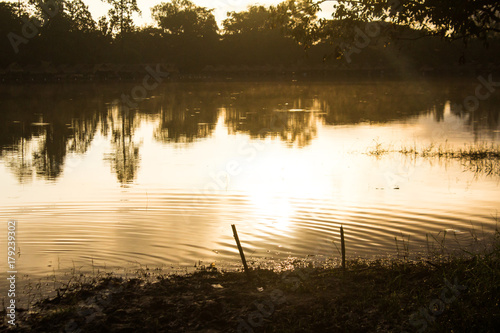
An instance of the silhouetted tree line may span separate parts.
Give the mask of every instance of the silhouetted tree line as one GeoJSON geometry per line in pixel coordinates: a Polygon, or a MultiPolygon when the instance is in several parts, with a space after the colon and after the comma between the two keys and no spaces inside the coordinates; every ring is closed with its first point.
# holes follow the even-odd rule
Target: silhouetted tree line
{"type": "Polygon", "coordinates": [[[287,0],[275,6],[251,6],[244,12],[229,12],[221,27],[218,26],[211,9],[198,6],[187,0],[174,0],[155,5],[151,10],[155,25],[136,27],[131,16],[140,11],[135,0],[101,0],[111,5],[108,15],[95,22],[83,0],[29,0],[16,3],[0,2],[0,75],[20,75],[24,73],[46,75],[69,74],[80,75],[101,73],[135,77],[141,70],[130,66],[122,68],[103,66],[107,64],[133,65],[151,63],[171,64],[182,73],[202,72],[208,75],[224,75],[228,72],[249,75],[260,73],[282,73],[288,71],[325,73],[330,70],[344,71],[355,70],[376,71],[375,75],[387,72],[412,70],[421,73],[443,70],[466,63],[475,68],[491,66],[497,60],[493,56],[500,51],[498,36],[499,9],[496,1],[445,1],[441,2],[431,1],[341,1],[336,4],[333,19],[318,19],[319,3],[312,0],[287,0]],[[467,10],[463,13],[457,10],[461,4],[467,10]]]}

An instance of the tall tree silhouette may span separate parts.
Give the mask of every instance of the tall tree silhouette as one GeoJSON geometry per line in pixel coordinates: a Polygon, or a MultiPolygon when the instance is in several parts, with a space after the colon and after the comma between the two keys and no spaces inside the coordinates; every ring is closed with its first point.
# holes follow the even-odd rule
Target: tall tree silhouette
{"type": "Polygon", "coordinates": [[[319,10],[319,5],[312,0],[287,0],[275,6],[271,6],[270,8],[273,14],[273,21],[276,26],[282,28],[285,35],[294,38],[299,43],[306,48],[310,47],[317,41],[317,37],[319,25],[317,14],[319,10]]]}
{"type": "Polygon", "coordinates": [[[112,7],[108,12],[110,27],[113,32],[121,36],[133,30],[134,25],[132,17],[133,13],[141,13],[141,12],[137,4],[137,0],[102,0],[102,1],[111,5],[112,7]]]}
{"type": "Polygon", "coordinates": [[[232,11],[227,13],[227,19],[223,20],[224,33],[230,35],[260,31],[264,31],[271,28],[271,13],[269,9],[263,6],[249,6],[247,11],[237,12],[232,11]]]}
{"type": "Polygon", "coordinates": [[[139,147],[133,140],[134,132],[137,126],[136,119],[136,113],[120,104],[116,104],[110,109],[108,115],[108,121],[111,131],[111,139],[112,151],[104,159],[110,162],[112,169],[115,173],[120,184],[125,185],[134,181],[137,174],[140,160],[139,147]]]}
{"type": "Polygon", "coordinates": [[[73,24],[73,29],[79,31],[87,33],[95,31],[96,27],[96,24],[92,17],[87,5],[81,0],[66,0],[64,3],[64,11],[69,18],[73,24]]]}
{"type": "Polygon", "coordinates": [[[127,59],[125,48],[125,41],[127,36],[133,31],[134,27],[132,16],[135,13],[141,13],[141,12],[137,4],[137,0],[101,0],[111,5],[113,7],[108,11],[109,21],[109,33],[118,36],[120,51],[115,57],[115,62],[122,62],[127,59]]]}
{"type": "Polygon", "coordinates": [[[186,35],[200,37],[211,37],[216,36],[218,28],[215,18],[213,14],[213,9],[208,9],[204,7],[197,6],[189,0],[172,0],[171,2],[158,4],[152,8],[152,15],[159,27],[163,29],[165,33],[175,35],[186,35]]]}
{"type": "Polygon", "coordinates": [[[7,37],[9,33],[21,31],[22,22],[19,16],[19,13],[17,5],[10,3],[0,2],[0,35],[3,38],[0,38],[0,65],[4,66],[8,64],[14,55],[14,51],[10,41],[7,37]]]}
{"type": "Polygon", "coordinates": [[[261,6],[249,6],[246,11],[236,12],[229,12],[227,19],[223,21],[224,32],[222,44],[224,51],[220,58],[230,64],[237,63],[249,66],[273,64],[288,64],[303,56],[301,50],[297,47],[297,43],[291,38],[282,33],[281,29],[274,24],[274,15],[272,9],[261,6]]]}
{"type": "Polygon", "coordinates": [[[185,71],[195,71],[199,70],[209,63],[216,59],[214,55],[217,49],[218,37],[218,29],[216,21],[211,9],[200,7],[187,0],[173,0],[172,2],[166,3],[161,3],[152,8],[152,16],[161,30],[164,43],[169,45],[171,52],[175,54],[172,60],[179,65],[179,67],[185,71]]]}

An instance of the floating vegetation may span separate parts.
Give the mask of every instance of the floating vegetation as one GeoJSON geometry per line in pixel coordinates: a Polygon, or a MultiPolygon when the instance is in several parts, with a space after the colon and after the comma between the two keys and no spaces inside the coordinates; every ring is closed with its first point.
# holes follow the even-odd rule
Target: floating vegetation
{"type": "Polygon", "coordinates": [[[434,142],[428,146],[419,148],[416,145],[412,146],[403,146],[398,149],[391,147],[384,147],[380,142],[375,142],[375,147],[371,148],[366,154],[378,157],[391,153],[398,153],[407,156],[427,158],[452,159],[461,161],[466,169],[473,172],[491,175],[500,175],[500,145],[496,144],[487,144],[485,143],[473,145],[465,145],[459,148],[454,147],[450,147],[446,144],[437,146],[434,142]]]}
{"type": "Polygon", "coordinates": [[[405,147],[401,148],[398,152],[404,154],[409,154],[420,155],[424,157],[439,157],[461,159],[479,160],[490,159],[500,159],[500,145],[489,144],[466,145],[462,148],[455,149],[440,145],[436,148],[434,144],[431,145],[417,152],[413,147],[409,149],[405,147]]]}
{"type": "Polygon", "coordinates": [[[384,148],[382,144],[376,140],[374,140],[375,144],[375,147],[372,149],[368,151],[368,155],[375,156],[379,157],[388,153],[392,151],[388,148],[384,148]]]}

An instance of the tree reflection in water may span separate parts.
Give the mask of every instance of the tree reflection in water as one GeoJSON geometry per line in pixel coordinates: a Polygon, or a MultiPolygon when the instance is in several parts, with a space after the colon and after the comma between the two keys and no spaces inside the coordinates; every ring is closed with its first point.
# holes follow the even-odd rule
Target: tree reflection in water
{"type": "Polygon", "coordinates": [[[120,103],[117,103],[112,105],[108,111],[108,116],[107,118],[110,129],[111,152],[104,157],[111,165],[112,169],[116,174],[118,182],[123,185],[133,182],[137,174],[140,160],[139,153],[139,145],[134,142],[134,131],[137,127],[138,119],[136,112],[132,110],[120,103]]]}
{"type": "Polygon", "coordinates": [[[445,105],[451,105],[451,113],[463,120],[463,125],[476,135],[486,128],[492,136],[498,128],[498,96],[482,101],[479,109],[472,113],[456,107],[473,91],[474,84],[458,85],[454,82],[387,82],[342,83],[309,83],[303,84],[283,82],[199,83],[169,83],[160,87],[151,98],[141,101],[137,109],[131,110],[118,103],[120,92],[131,88],[103,84],[75,85],[34,85],[28,89],[18,86],[4,86],[0,88],[0,159],[22,184],[37,178],[55,180],[62,175],[68,154],[85,155],[98,134],[109,142],[111,148],[103,158],[109,162],[118,182],[123,185],[131,183],[136,179],[140,164],[140,137],[148,136],[165,145],[177,144],[190,145],[212,136],[217,125],[223,125],[230,135],[242,133],[254,139],[275,138],[290,146],[307,147],[317,135],[319,125],[352,125],[360,123],[385,123],[393,121],[403,121],[430,113],[436,123],[443,122],[445,105]],[[146,122],[152,122],[148,133],[135,133],[146,122]]]}

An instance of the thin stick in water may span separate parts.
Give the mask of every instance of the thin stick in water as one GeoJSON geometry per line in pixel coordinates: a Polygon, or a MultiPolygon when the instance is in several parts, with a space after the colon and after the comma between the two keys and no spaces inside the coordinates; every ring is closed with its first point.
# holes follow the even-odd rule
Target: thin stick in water
{"type": "Polygon", "coordinates": [[[343,226],[340,227],[341,246],[342,263],[342,267],[344,270],[346,266],[345,257],[345,244],[344,233],[343,226]]]}
{"type": "Polygon", "coordinates": [[[244,253],[237,233],[236,227],[233,223],[231,226],[233,231],[233,235],[237,244],[237,245],[240,255],[244,268],[245,271],[249,280],[251,279],[250,273],[248,268],[244,253]]]}

